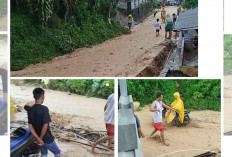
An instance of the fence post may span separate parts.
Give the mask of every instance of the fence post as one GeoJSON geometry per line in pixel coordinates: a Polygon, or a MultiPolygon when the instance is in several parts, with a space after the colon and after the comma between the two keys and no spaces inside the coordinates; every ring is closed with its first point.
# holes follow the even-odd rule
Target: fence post
{"type": "Polygon", "coordinates": [[[128,0],[127,3],[127,15],[131,14],[131,0],[128,0]]]}

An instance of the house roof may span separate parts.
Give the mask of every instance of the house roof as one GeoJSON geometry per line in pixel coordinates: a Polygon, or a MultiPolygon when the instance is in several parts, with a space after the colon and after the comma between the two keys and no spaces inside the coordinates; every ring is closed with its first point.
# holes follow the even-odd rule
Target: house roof
{"type": "Polygon", "coordinates": [[[177,30],[181,30],[196,29],[198,28],[198,8],[193,9],[187,10],[185,11],[180,13],[177,19],[176,24],[174,29],[177,30]]]}

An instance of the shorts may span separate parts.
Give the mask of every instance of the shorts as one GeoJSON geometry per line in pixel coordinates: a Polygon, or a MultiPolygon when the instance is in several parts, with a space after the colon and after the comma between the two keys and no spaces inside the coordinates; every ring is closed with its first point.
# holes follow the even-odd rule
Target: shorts
{"type": "Polygon", "coordinates": [[[49,144],[45,143],[44,144],[44,145],[40,147],[41,153],[41,157],[47,157],[48,151],[49,150],[56,156],[61,156],[61,151],[57,145],[55,141],[53,141],[53,142],[49,144]]]}
{"type": "Polygon", "coordinates": [[[160,30],[156,30],[157,34],[160,30]]]}
{"type": "Polygon", "coordinates": [[[154,127],[156,130],[163,131],[164,130],[163,123],[154,123],[154,127]]]}
{"type": "Polygon", "coordinates": [[[110,124],[106,124],[107,135],[110,136],[114,136],[114,125],[110,124]]]}

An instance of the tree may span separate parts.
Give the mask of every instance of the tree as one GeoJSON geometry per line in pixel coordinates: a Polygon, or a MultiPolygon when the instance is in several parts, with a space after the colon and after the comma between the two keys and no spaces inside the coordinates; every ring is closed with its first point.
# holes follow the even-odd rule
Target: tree
{"type": "Polygon", "coordinates": [[[185,0],[184,3],[183,7],[187,9],[195,8],[198,7],[198,0],[185,0]]]}

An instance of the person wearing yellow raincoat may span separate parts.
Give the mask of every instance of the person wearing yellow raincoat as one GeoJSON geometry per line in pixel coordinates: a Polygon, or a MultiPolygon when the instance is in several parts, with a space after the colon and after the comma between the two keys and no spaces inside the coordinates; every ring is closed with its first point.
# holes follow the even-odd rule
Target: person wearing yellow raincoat
{"type": "Polygon", "coordinates": [[[176,111],[172,112],[174,111],[167,111],[166,116],[165,114],[165,119],[167,123],[171,123],[176,116],[177,114],[178,116],[178,118],[181,124],[183,123],[184,119],[184,104],[181,98],[180,99],[180,94],[177,92],[176,92],[172,95],[175,97],[175,101],[171,104],[171,107],[176,111]]]}
{"type": "Polygon", "coordinates": [[[163,7],[162,8],[161,13],[161,17],[163,24],[165,22],[167,15],[167,10],[165,6],[163,7]]]}

